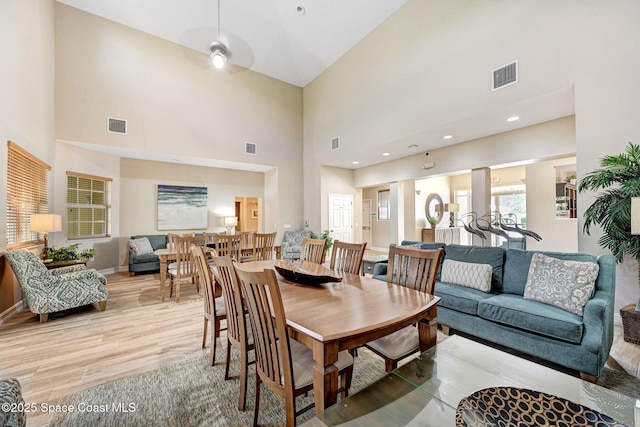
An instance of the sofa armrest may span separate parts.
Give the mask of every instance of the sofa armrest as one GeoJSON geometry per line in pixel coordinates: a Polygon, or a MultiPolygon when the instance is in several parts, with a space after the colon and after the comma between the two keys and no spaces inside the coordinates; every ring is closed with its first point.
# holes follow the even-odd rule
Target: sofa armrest
{"type": "Polygon", "coordinates": [[[585,328],[585,332],[582,341],[582,346],[589,351],[595,354],[599,354],[606,359],[613,341],[613,298],[610,293],[606,292],[598,291],[591,300],[589,300],[585,306],[583,320],[585,328]]]}
{"type": "Polygon", "coordinates": [[[387,273],[388,261],[380,261],[375,264],[373,269],[372,276],[377,276],[386,275],[387,273]]]}

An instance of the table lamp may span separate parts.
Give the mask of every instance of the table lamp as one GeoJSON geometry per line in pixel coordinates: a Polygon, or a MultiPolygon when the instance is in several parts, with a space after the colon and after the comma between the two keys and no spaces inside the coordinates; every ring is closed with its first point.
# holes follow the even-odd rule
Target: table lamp
{"type": "Polygon", "coordinates": [[[454,213],[459,212],[459,204],[455,203],[449,203],[445,205],[445,211],[449,212],[450,214],[450,218],[449,227],[454,227],[454,213]]]}
{"type": "Polygon", "coordinates": [[[60,231],[62,230],[61,223],[61,215],[55,214],[46,213],[42,214],[32,214],[30,218],[30,230],[33,232],[44,232],[44,238],[43,259],[46,263],[49,260],[48,255],[49,250],[48,241],[48,233],[60,231]]]}
{"type": "Polygon", "coordinates": [[[233,216],[234,217],[224,217],[224,225],[226,226],[227,234],[230,235],[235,233],[235,227],[237,226],[238,222],[237,217],[233,216]]]}

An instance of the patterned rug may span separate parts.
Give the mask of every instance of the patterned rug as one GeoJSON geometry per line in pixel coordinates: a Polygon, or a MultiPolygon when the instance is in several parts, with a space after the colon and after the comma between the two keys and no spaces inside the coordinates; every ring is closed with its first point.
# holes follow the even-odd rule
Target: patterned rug
{"type": "MultiPolygon", "coordinates": [[[[208,366],[208,355],[162,367],[158,369],[111,382],[73,394],[64,399],[60,403],[82,408],[82,412],[57,413],[50,426],[205,426],[251,426],[253,419],[255,384],[255,371],[252,364],[249,368],[246,411],[242,412],[237,409],[239,380],[238,376],[239,352],[233,350],[230,374],[233,378],[225,382],[224,375],[226,349],[218,348],[215,367],[208,366]]],[[[352,386],[350,390],[350,395],[374,382],[384,375],[384,361],[366,349],[360,348],[355,360],[352,386]]],[[[259,424],[265,426],[282,426],[285,420],[284,401],[263,385],[261,389],[259,424]]],[[[301,408],[313,400],[313,391],[307,397],[301,396],[297,401],[297,407],[301,408]]],[[[313,416],[315,410],[310,410],[298,417],[298,424],[313,416]]]]}

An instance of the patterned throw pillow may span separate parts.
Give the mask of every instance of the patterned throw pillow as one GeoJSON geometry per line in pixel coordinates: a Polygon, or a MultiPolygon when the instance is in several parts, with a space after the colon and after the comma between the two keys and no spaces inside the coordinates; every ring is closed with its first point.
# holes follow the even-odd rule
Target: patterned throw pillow
{"type": "Polygon", "coordinates": [[[534,300],[555,306],[580,316],[584,314],[584,307],[592,295],[599,270],[599,264],[592,262],[586,262],[563,260],[536,253],[532,258],[524,293],[524,298],[534,300]]]}
{"type": "Polygon", "coordinates": [[[485,292],[491,291],[491,281],[493,268],[490,264],[470,263],[447,259],[442,262],[440,281],[467,287],[485,292]]]}
{"type": "Polygon", "coordinates": [[[147,237],[143,237],[141,238],[129,240],[130,247],[134,250],[135,254],[138,255],[146,254],[154,252],[152,245],[147,237]]]}

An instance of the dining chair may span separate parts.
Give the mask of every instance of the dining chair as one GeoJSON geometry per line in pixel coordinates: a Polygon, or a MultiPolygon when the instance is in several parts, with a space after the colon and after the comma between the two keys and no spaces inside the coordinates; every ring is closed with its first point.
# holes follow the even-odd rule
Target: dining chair
{"type": "Polygon", "coordinates": [[[367,243],[349,243],[336,240],[333,245],[332,254],[331,252],[330,268],[333,270],[342,271],[355,274],[360,274],[362,260],[367,243]]]}
{"type": "Polygon", "coordinates": [[[301,251],[301,260],[311,261],[318,264],[322,264],[325,259],[325,251],[326,239],[318,239],[304,238],[302,242],[301,251]]]}
{"type": "Polygon", "coordinates": [[[274,249],[277,232],[271,233],[256,233],[254,237],[253,255],[252,260],[254,261],[269,260],[273,259],[274,255],[274,249]]]}
{"type": "Polygon", "coordinates": [[[221,333],[221,321],[227,318],[227,313],[224,296],[218,291],[210,269],[208,264],[206,255],[202,247],[191,245],[190,250],[195,262],[200,281],[204,291],[204,329],[202,343],[202,348],[206,348],[206,342],[208,327],[211,323],[211,346],[209,358],[209,366],[215,365],[216,342],[221,333]]]}
{"type": "Polygon", "coordinates": [[[185,280],[189,280],[196,285],[196,288],[199,292],[199,279],[194,258],[190,251],[191,244],[203,248],[205,247],[205,240],[204,236],[176,236],[175,241],[176,261],[168,266],[168,272],[170,276],[170,299],[173,293],[174,283],[176,290],[176,302],[179,302],[181,285],[185,280]]]}
{"type": "MultiPolygon", "coordinates": [[[[421,291],[432,295],[439,266],[443,256],[443,249],[427,250],[390,245],[387,275],[387,282],[421,291]]],[[[385,368],[388,373],[396,368],[399,361],[419,350],[419,335],[418,328],[413,324],[389,335],[367,343],[366,347],[385,359],[385,368]]]]}
{"type": "Polygon", "coordinates": [[[241,254],[240,255],[240,262],[245,262],[252,261],[253,259],[254,238],[257,232],[253,231],[245,231],[243,232],[239,232],[237,233],[240,237],[241,254]],[[246,251],[247,249],[251,249],[251,254],[246,251]]]}
{"type": "Polygon", "coordinates": [[[246,404],[246,391],[247,385],[248,365],[254,362],[249,362],[248,357],[248,352],[254,349],[253,335],[248,325],[249,319],[245,315],[244,305],[240,288],[238,282],[232,259],[228,255],[223,257],[215,256],[211,258],[215,265],[214,272],[217,281],[222,288],[227,316],[227,351],[225,371],[225,380],[229,379],[229,369],[231,358],[231,351],[232,347],[236,349],[240,352],[240,384],[238,410],[244,411],[246,404]]]}
{"type": "MultiPolygon", "coordinates": [[[[261,383],[265,384],[276,394],[285,399],[286,419],[286,426],[295,426],[297,416],[312,408],[313,403],[296,411],[296,397],[306,393],[313,389],[313,369],[314,363],[312,350],[288,337],[286,318],[278,282],[274,270],[266,269],[261,272],[242,271],[242,264],[234,264],[251,324],[255,345],[256,373],[256,389],[254,419],[254,427],[258,421],[260,391],[261,383]]],[[[335,364],[340,375],[342,398],[347,396],[353,372],[353,357],[346,351],[341,351],[335,364]]]]}
{"type": "Polygon", "coordinates": [[[241,256],[241,236],[237,234],[233,234],[229,235],[225,234],[218,234],[213,236],[214,245],[215,251],[215,256],[224,256],[229,255],[231,258],[239,261],[241,256]]]}

